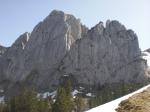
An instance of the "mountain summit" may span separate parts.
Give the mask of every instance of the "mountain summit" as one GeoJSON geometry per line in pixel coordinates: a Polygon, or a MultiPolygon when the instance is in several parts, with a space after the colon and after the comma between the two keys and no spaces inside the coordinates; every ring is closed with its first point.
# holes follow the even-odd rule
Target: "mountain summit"
{"type": "Polygon", "coordinates": [[[61,82],[64,77],[69,77],[75,86],[81,87],[96,87],[101,85],[119,83],[143,83],[147,82],[148,78],[145,72],[145,64],[141,57],[141,53],[138,42],[138,39],[135,33],[131,30],[126,29],[122,24],[117,21],[112,21],[108,20],[104,26],[102,22],[90,29],[80,23],[80,20],[69,14],[65,14],[64,12],[55,10],[35,27],[31,33],[24,33],[15,41],[11,47],[7,49],[5,53],[1,54],[0,61],[0,87],[9,93],[9,91],[14,91],[18,88],[23,84],[35,88],[39,91],[55,90],[61,82]]]}

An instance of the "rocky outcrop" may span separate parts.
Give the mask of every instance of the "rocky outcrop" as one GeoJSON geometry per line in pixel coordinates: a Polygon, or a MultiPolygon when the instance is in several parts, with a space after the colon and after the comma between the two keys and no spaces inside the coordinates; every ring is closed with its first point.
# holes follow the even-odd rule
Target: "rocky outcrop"
{"type": "Polygon", "coordinates": [[[145,61],[146,61],[146,64],[149,70],[150,66],[150,49],[145,50],[143,53],[142,51],[142,56],[145,61]]]}
{"type": "MultiPolygon", "coordinates": [[[[4,61],[2,61],[4,53],[6,52],[8,48],[5,47],[0,45],[0,81],[2,79],[3,75],[3,65],[4,67],[3,62],[4,61]]],[[[0,88],[1,90],[1,85],[0,88]]]]}
{"type": "Polygon", "coordinates": [[[144,83],[147,81],[147,77],[144,72],[144,66],[143,62],[140,57],[141,53],[139,48],[137,36],[132,30],[128,30],[122,25],[117,21],[106,21],[106,26],[105,28],[102,22],[101,22],[94,27],[89,30],[88,28],[80,23],[80,21],[73,16],[60,11],[55,10],[41,22],[35,27],[31,33],[26,33],[20,36],[15,42],[7,51],[4,55],[3,62],[0,63],[3,69],[2,73],[4,78],[1,78],[1,82],[7,80],[9,82],[6,87],[8,90],[19,85],[21,83],[35,87],[38,91],[52,90],[56,88],[59,84],[62,77],[66,76],[70,76],[77,85],[99,85],[116,83],[123,82],[128,83],[135,82],[140,83],[144,83]]]}
{"type": "Polygon", "coordinates": [[[145,51],[150,53],[150,48],[146,50],[145,51]]]}
{"type": "Polygon", "coordinates": [[[0,45],[0,57],[4,54],[7,49],[7,48],[0,45]]]}
{"type": "Polygon", "coordinates": [[[142,61],[140,58],[141,53],[139,48],[137,36],[135,34],[132,30],[126,30],[126,28],[118,22],[116,21],[110,21],[112,22],[107,21],[105,29],[101,22],[100,23],[87,32],[87,36],[81,39],[73,45],[71,50],[66,57],[63,62],[64,64],[60,67],[62,68],[60,73],[62,73],[62,71],[66,74],[72,74],[78,78],[79,83],[89,84],[93,85],[94,84],[103,84],[108,83],[125,82],[129,83],[130,82],[142,82],[147,79],[144,75],[142,61]]]}

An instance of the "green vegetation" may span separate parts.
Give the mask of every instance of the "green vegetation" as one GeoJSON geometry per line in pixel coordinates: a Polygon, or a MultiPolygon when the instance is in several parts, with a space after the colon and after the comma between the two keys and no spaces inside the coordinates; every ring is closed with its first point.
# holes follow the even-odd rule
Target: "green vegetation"
{"type": "Polygon", "coordinates": [[[75,101],[75,112],[83,112],[83,110],[84,110],[86,105],[84,100],[85,99],[80,96],[78,96],[76,97],[74,103],[75,101]]]}
{"type": "Polygon", "coordinates": [[[96,94],[96,96],[90,99],[89,102],[89,107],[92,108],[102,104],[106,103],[110,101],[118,98],[134,91],[142,87],[144,85],[140,84],[136,84],[138,83],[134,84],[135,83],[130,84],[125,84],[121,83],[123,84],[113,85],[105,85],[104,87],[100,87],[100,88],[96,94]]]}
{"type": "Polygon", "coordinates": [[[71,82],[70,81],[66,81],[68,82],[62,86],[58,88],[56,98],[54,102],[51,98],[42,99],[44,98],[37,97],[37,93],[32,90],[26,89],[25,89],[18,95],[13,97],[6,102],[0,104],[0,112],[73,112],[71,111],[77,112],[81,112],[82,106],[82,102],[81,98],[73,99],[71,92],[72,90],[71,86],[71,82]]]}
{"type": "Polygon", "coordinates": [[[57,91],[57,95],[55,103],[54,102],[52,112],[71,112],[73,109],[74,105],[73,100],[71,96],[67,94],[66,90],[63,88],[59,88],[57,91]]]}
{"type": "Polygon", "coordinates": [[[28,90],[27,89],[25,90],[17,96],[12,97],[12,98],[5,103],[1,104],[1,107],[0,112],[51,112],[51,108],[49,106],[49,101],[45,99],[43,99],[37,98],[37,94],[34,91],[28,90]]]}
{"type": "Polygon", "coordinates": [[[140,93],[134,95],[128,99],[123,101],[119,104],[119,108],[116,109],[117,112],[150,112],[150,105],[149,107],[150,103],[150,88],[148,88],[148,89],[140,93]]]}
{"type": "Polygon", "coordinates": [[[30,89],[25,89],[18,95],[13,97],[5,102],[0,104],[0,112],[82,112],[86,110],[84,109],[92,108],[99,105],[103,104],[107,102],[115,99],[131,92],[136,90],[143,86],[140,84],[123,84],[107,85],[99,87],[95,93],[95,97],[88,97],[82,94],[78,94],[74,99],[71,93],[72,89],[72,85],[70,81],[68,81],[70,80],[66,81],[57,89],[57,93],[55,99],[52,99],[49,97],[45,99],[44,99],[41,97],[37,97],[37,93],[30,89]]]}

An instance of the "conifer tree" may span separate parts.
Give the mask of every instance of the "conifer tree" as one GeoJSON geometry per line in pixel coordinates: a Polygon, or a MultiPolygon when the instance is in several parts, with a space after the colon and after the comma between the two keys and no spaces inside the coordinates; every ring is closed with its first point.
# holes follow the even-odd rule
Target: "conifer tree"
{"type": "Polygon", "coordinates": [[[82,97],[81,96],[77,96],[75,99],[75,109],[76,107],[75,112],[82,112],[84,107],[84,102],[82,97]]]}
{"type": "Polygon", "coordinates": [[[66,83],[68,84],[63,87],[59,87],[57,91],[57,94],[55,103],[54,103],[52,108],[52,112],[72,112],[72,111],[74,108],[74,104],[71,92],[71,84],[69,81],[66,83]]]}

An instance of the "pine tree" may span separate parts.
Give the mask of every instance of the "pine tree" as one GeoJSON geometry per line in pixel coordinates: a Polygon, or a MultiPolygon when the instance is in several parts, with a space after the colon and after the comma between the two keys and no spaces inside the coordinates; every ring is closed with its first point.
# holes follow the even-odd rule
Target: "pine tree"
{"type": "Polygon", "coordinates": [[[75,99],[75,105],[76,111],[74,112],[82,112],[84,107],[84,102],[82,97],[81,96],[77,96],[75,99]]]}
{"type": "Polygon", "coordinates": [[[73,108],[74,110],[74,106],[73,99],[71,93],[71,85],[69,81],[67,85],[66,84],[64,89],[64,87],[59,87],[57,91],[57,94],[55,103],[54,103],[52,108],[52,112],[72,112],[73,108]]]}
{"type": "Polygon", "coordinates": [[[57,94],[57,95],[55,103],[53,105],[52,112],[63,112],[67,111],[65,107],[66,107],[66,98],[65,100],[66,96],[65,89],[60,87],[59,89],[58,87],[57,94]]]}
{"type": "Polygon", "coordinates": [[[37,94],[33,91],[31,90],[27,90],[27,89],[25,90],[21,93],[19,93],[21,94],[10,99],[7,104],[7,108],[9,109],[9,112],[51,112],[50,106],[48,101],[46,100],[41,99],[37,98],[37,94]]]}

